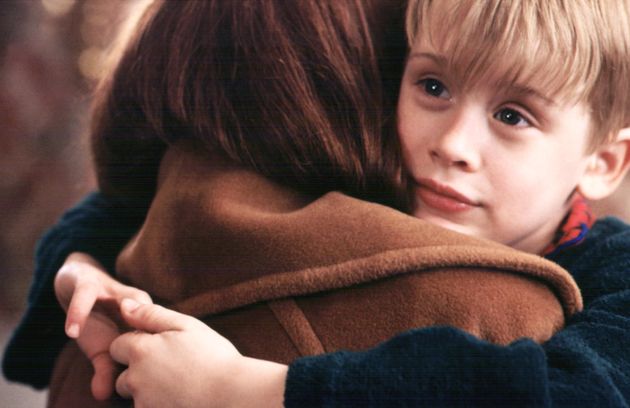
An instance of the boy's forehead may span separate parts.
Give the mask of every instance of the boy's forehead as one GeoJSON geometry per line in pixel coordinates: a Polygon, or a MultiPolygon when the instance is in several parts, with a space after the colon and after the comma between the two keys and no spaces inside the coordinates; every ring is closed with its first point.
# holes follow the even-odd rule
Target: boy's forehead
{"type": "Polygon", "coordinates": [[[493,88],[513,96],[534,97],[548,105],[555,105],[557,101],[556,95],[544,86],[544,71],[524,59],[510,58],[509,64],[501,61],[496,61],[491,58],[477,59],[473,49],[465,52],[454,53],[451,46],[432,43],[429,36],[419,35],[410,52],[408,60],[427,60],[439,68],[442,73],[446,73],[452,78],[458,80],[458,86],[467,89],[480,85],[492,84],[493,88]]]}
{"type": "Polygon", "coordinates": [[[438,53],[447,59],[447,67],[461,78],[458,82],[475,83],[490,76],[499,78],[501,82],[534,89],[541,94],[562,104],[585,103],[598,126],[597,134],[600,139],[609,137],[622,128],[630,126],[629,92],[630,84],[630,0],[409,0],[406,19],[409,44],[412,48],[420,40],[428,40],[438,53]]]}
{"type": "Polygon", "coordinates": [[[579,80],[575,78],[576,74],[575,69],[581,62],[564,55],[563,50],[552,50],[542,37],[528,35],[510,35],[506,38],[501,38],[480,27],[476,28],[449,23],[444,25],[440,20],[423,19],[410,51],[410,58],[430,58],[442,68],[458,78],[462,86],[473,87],[481,83],[491,83],[496,87],[508,90],[512,93],[526,94],[539,97],[547,103],[554,103],[560,100],[580,99],[579,94],[583,89],[579,80]]]}

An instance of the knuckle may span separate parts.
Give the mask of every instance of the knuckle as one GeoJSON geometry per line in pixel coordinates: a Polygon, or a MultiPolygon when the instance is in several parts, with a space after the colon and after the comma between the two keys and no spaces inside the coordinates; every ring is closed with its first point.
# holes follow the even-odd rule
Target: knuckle
{"type": "Polygon", "coordinates": [[[73,272],[74,268],[74,264],[71,262],[67,262],[63,264],[58,271],[57,275],[63,275],[68,274],[73,272]]]}
{"type": "Polygon", "coordinates": [[[131,372],[127,368],[117,379],[115,384],[117,392],[121,395],[126,396],[132,396],[137,389],[136,382],[131,372]]]}
{"type": "Polygon", "coordinates": [[[128,391],[132,394],[134,394],[137,390],[138,386],[137,385],[137,380],[132,371],[130,371],[127,376],[126,379],[126,387],[128,391]]]}
{"type": "Polygon", "coordinates": [[[149,352],[148,347],[146,343],[141,336],[137,335],[139,336],[134,336],[134,340],[132,345],[130,348],[130,361],[137,361],[141,360],[147,356],[149,352]]]}
{"type": "Polygon", "coordinates": [[[144,303],[150,303],[152,302],[151,297],[148,292],[147,292],[143,290],[139,290],[137,291],[136,300],[140,301],[144,303]]]}
{"type": "Polygon", "coordinates": [[[58,271],[57,274],[57,278],[62,279],[67,278],[72,276],[76,276],[77,279],[81,277],[81,274],[78,273],[78,267],[76,263],[72,261],[66,261],[61,267],[58,271]]]}
{"type": "Polygon", "coordinates": [[[76,289],[77,292],[93,292],[97,290],[97,286],[93,281],[80,279],[77,284],[76,289]]]}
{"type": "Polygon", "coordinates": [[[159,316],[162,310],[162,307],[158,305],[148,305],[144,304],[139,306],[139,313],[141,313],[144,318],[150,321],[153,321],[159,318],[159,316]]]}

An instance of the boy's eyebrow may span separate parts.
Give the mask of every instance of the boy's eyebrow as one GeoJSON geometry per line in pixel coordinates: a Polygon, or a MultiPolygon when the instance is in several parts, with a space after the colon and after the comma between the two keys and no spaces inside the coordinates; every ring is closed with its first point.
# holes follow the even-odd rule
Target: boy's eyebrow
{"type": "MultiPolygon", "coordinates": [[[[546,96],[532,87],[506,81],[497,83],[497,88],[506,89],[509,94],[521,97],[532,97],[541,100],[545,105],[552,106],[558,105],[556,101],[546,96]]],[[[448,66],[448,60],[445,56],[427,52],[420,52],[416,51],[409,54],[408,59],[416,59],[427,58],[442,66],[448,66]]]]}
{"type": "Polygon", "coordinates": [[[409,59],[418,58],[427,58],[432,60],[436,63],[440,65],[446,66],[447,64],[447,58],[441,55],[436,55],[432,53],[424,52],[413,52],[409,54],[409,59]]]}
{"type": "Polygon", "coordinates": [[[509,94],[516,95],[522,97],[533,97],[540,100],[547,105],[552,106],[558,105],[556,101],[544,95],[535,89],[530,87],[517,84],[509,83],[499,83],[498,86],[507,89],[509,94]]]}

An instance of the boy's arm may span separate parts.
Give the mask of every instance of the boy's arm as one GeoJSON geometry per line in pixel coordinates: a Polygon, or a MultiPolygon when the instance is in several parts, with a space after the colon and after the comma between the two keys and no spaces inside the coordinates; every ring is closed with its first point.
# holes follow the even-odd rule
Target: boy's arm
{"type": "Polygon", "coordinates": [[[105,197],[99,193],[92,193],[75,207],[64,214],[58,223],[47,232],[40,241],[36,250],[36,262],[34,275],[28,300],[27,310],[15,332],[5,352],[3,363],[3,370],[6,377],[11,380],[27,383],[37,388],[42,388],[48,385],[54,362],[61,348],[67,340],[64,330],[65,314],[56,299],[53,284],[56,274],[70,253],[75,252],[83,252],[88,253],[100,262],[108,270],[113,270],[116,257],[124,245],[141,224],[148,208],[148,203],[143,201],[125,202],[105,197]]]}
{"type": "Polygon", "coordinates": [[[377,406],[390,405],[469,406],[495,404],[510,406],[627,406],[630,402],[630,354],[628,350],[630,331],[630,233],[627,226],[611,221],[599,225],[594,237],[557,261],[569,268],[582,290],[586,309],[567,322],[567,326],[542,346],[523,339],[505,348],[486,343],[455,329],[434,327],[407,332],[369,351],[356,353],[342,352],[300,359],[290,366],[286,385],[285,402],[286,407],[313,406],[377,406]]]}

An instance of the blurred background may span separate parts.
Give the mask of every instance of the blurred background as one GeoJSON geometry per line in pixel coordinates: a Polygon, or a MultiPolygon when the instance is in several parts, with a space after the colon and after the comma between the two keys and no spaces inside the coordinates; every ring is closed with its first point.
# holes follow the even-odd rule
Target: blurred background
{"type": "MultiPolygon", "coordinates": [[[[87,132],[90,94],[102,71],[103,59],[126,16],[147,2],[138,0],[0,0],[0,282],[0,350],[4,349],[10,333],[23,311],[33,268],[33,251],[38,238],[48,226],[52,225],[64,210],[75,203],[95,185],[91,168],[87,132]]],[[[0,407],[44,407],[45,394],[20,385],[8,384],[2,376],[0,380],[0,407]]]]}
{"type": "MultiPolygon", "coordinates": [[[[87,136],[90,94],[102,71],[104,57],[127,15],[142,8],[149,0],[0,0],[0,282],[0,351],[23,311],[33,268],[33,251],[38,237],[68,208],[94,187],[87,136]]],[[[0,378],[0,407],[29,407],[44,406],[45,394],[17,384],[9,384],[0,378]]],[[[622,188],[611,198],[594,206],[597,213],[611,213],[630,221],[630,209],[626,202],[630,196],[630,179],[626,179],[622,188]]]]}

